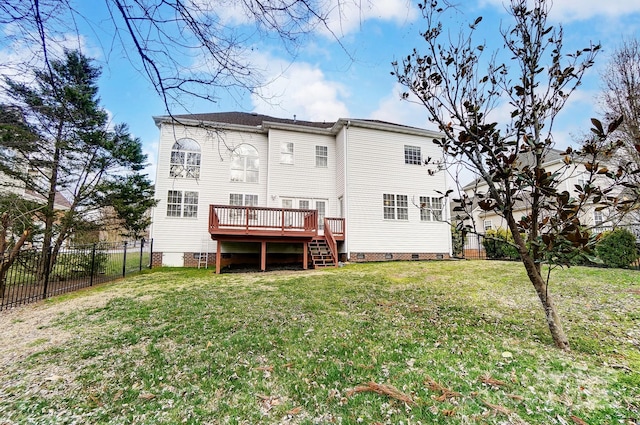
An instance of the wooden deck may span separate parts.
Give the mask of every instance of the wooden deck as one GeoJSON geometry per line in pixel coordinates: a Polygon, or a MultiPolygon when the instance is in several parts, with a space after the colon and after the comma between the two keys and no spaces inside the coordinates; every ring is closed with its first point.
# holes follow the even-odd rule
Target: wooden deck
{"type": "Polygon", "coordinates": [[[220,273],[221,253],[221,242],[261,242],[261,269],[266,270],[266,243],[299,243],[303,245],[303,269],[308,268],[307,260],[308,254],[308,243],[317,238],[326,239],[337,266],[337,242],[345,240],[345,224],[343,218],[325,218],[319,223],[317,210],[274,208],[246,206],[218,205],[210,205],[209,222],[209,232],[212,238],[218,242],[216,253],[216,273],[220,273]]]}

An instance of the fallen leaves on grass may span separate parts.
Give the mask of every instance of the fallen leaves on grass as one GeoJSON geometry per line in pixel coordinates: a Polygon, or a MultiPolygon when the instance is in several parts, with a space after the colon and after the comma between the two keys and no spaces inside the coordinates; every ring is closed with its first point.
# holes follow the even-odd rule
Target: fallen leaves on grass
{"type": "Polygon", "coordinates": [[[151,393],[145,392],[146,393],[141,393],[139,396],[140,399],[145,400],[151,400],[155,398],[156,397],[155,395],[151,393]]]}
{"type": "Polygon", "coordinates": [[[282,398],[277,396],[257,395],[262,412],[266,414],[274,407],[282,404],[283,402],[282,398]]]}
{"type": "Polygon", "coordinates": [[[374,392],[381,395],[385,395],[392,398],[403,402],[410,405],[416,405],[415,401],[409,396],[403,393],[391,385],[379,384],[371,381],[364,385],[360,385],[348,391],[347,392],[347,397],[351,397],[353,395],[357,393],[368,392],[374,392]]]}
{"type": "Polygon", "coordinates": [[[437,401],[443,402],[450,398],[461,397],[462,395],[461,393],[451,390],[445,387],[437,382],[433,379],[427,375],[425,382],[428,386],[428,388],[432,391],[441,393],[441,395],[434,399],[437,401]]]}

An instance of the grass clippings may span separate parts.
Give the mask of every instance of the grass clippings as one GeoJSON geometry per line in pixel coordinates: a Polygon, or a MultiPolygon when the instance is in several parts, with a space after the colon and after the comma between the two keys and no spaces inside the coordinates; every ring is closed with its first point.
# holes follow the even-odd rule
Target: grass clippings
{"type": "Polygon", "coordinates": [[[640,277],[638,271],[578,268],[553,271],[550,287],[573,349],[570,353],[554,349],[540,304],[519,263],[480,261],[475,262],[404,262],[348,265],[339,269],[215,275],[211,270],[162,269],[0,314],[0,424],[295,424],[447,424],[638,424],[640,415],[640,277]]]}

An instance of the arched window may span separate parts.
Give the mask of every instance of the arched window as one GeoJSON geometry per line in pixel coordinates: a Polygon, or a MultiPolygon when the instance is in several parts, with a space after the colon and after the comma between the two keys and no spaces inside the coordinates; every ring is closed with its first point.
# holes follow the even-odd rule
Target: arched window
{"type": "Polygon", "coordinates": [[[172,148],[170,166],[170,177],[187,178],[199,179],[201,160],[201,152],[200,145],[194,140],[185,138],[175,142],[172,148]]]}
{"type": "Polygon", "coordinates": [[[231,181],[236,182],[244,182],[257,183],[259,180],[259,162],[258,151],[253,146],[246,144],[241,144],[233,149],[231,157],[231,181]]]}

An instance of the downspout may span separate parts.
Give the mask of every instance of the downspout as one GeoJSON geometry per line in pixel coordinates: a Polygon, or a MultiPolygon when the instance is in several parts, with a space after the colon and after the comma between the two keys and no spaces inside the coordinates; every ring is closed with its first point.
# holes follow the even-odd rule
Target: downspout
{"type": "Polygon", "coordinates": [[[267,163],[266,190],[265,188],[266,194],[266,201],[264,205],[267,207],[277,207],[277,205],[269,205],[271,197],[270,188],[271,162],[270,153],[271,137],[271,133],[270,128],[267,133],[267,163]]]}
{"type": "Polygon", "coordinates": [[[344,179],[343,202],[343,210],[345,225],[345,249],[347,256],[347,261],[350,261],[349,237],[348,226],[349,220],[348,220],[350,208],[350,200],[348,192],[348,132],[351,122],[348,120],[344,129],[344,152],[343,165],[344,179]]]}

